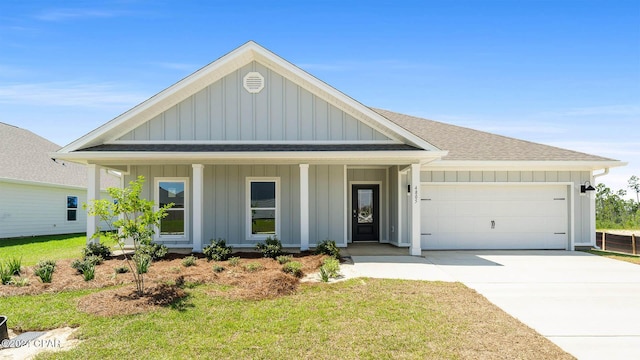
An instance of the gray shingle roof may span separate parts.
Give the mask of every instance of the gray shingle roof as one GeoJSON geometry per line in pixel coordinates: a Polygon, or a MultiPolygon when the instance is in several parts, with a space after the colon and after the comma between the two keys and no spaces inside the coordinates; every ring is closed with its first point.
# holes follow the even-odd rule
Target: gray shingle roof
{"type": "Polygon", "coordinates": [[[449,150],[448,155],[442,160],[485,161],[616,161],[612,159],[527,141],[494,134],[430,120],[379,109],[371,108],[376,112],[442,150],[449,150]]]}
{"type": "MultiPolygon", "coordinates": [[[[56,184],[61,185],[87,187],[87,172],[83,165],[68,162],[60,160],[54,162],[48,154],[57,150],[61,147],[27,130],[0,122],[0,178],[56,184]]],[[[100,185],[104,188],[111,186],[118,186],[119,182],[115,177],[103,174],[100,185]]]]}

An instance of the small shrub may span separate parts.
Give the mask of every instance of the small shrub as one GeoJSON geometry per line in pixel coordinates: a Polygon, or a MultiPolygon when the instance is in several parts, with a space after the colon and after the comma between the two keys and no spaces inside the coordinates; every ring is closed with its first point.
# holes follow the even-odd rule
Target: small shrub
{"type": "Polygon", "coordinates": [[[324,269],[327,273],[330,278],[335,278],[339,276],[340,265],[338,260],[334,258],[326,258],[324,261],[323,265],[321,266],[321,270],[324,269]]]}
{"type": "Polygon", "coordinates": [[[282,272],[288,273],[298,278],[302,277],[303,276],[302,265],[300,262],[295,261],[291,261],[284,264],[282,268],[282,272]]]}
{"type": "Polygon", "coordinates": [[[122,266],[118,266],[114,267],[114,272],[117,274],[121,274],[128,273],[129,271],[129,267],[125,265],[120,265],[122,266]]]}
{"type": "Polygon", "coordinates": [[[179,273],[181,272],[181,268],[176,266],[172,267],[171,266],[170,271],[174,273],[179,273]]]}
{"type": "Polygon", "coordinates": [[[216,239],[212,239],[211,244],[207,246],[203,249],[203,253],[207,258],[209,260],[220,261],[224,261],[228,259],[232,252],[232,247],[226,245],[226,240],[221,238],[216,239]]]}
{"type": "Polygon", "coordinates": [[[104,260],[104,258],[102,256],[98,255],[89,255],[85,257],[84,256],[84,261],[94,265],[95,266],[101,264],[104,260]]]}
{"type": "Polygon", "coordinates": [[[84,261],[82,260],[76,259],[71,262],[70,266],[74,269],[81,275],[84,269],[84,261]]]}
{"type": "Polygon", "coordinates": [[[164,258],[168,252],[168,248],[163,244],[151,243],[146,245],[142,245],[138,250],[138,251],[147,255],[151,258],[151,261],[155,261],[164,258]]]}
{"type": "Polygon", "coordinates": [[[36,266],[51,266],[55,268],[56,266],[56,261],[54,260],[40,260],[36,266]]]}
{"type": "Polygon", "coordinates": [[[251,272],[256,272],[260,270],[264,269],[264,267],[262,264],[256,263],[249,263],[244,266],[244,267],[246,271],[251,272]]]}
{"type": "Polygon", "coordinates": [[[76,270],[79,274],[83,274],[89,268],[95,268],[95,266],[101,264],[103,260],[102,257],[95,255],[91,255],[82,260],[76,259],[71,263],[71,267],[76,270]]]}
{"type": "Polygon", "coordinates": [[[281,255],[277,257],[276,256],[276,261],[277,260],[279,264],[283,265],[291,261],[292,257],[291,255],[281,255]]]}
{"type": "Polygon", "coordinates": [[[328,273],[326,269],[324,267],[320,267],[320,278],[322,282],[328,282],[330,278],[328,273]]]}
{"type": "Polygon", "coordinates": [[[89,257],[93,256],[97,256],[104,260],[105,259],[109,259],[111,256],[111,249],[106,245],[98,242],[96,243],[90,243],[86,245],[86,247],[82,249],[83,260],[89,257]]]}
{"type": "Polygon", "coordinates": [[[196,258],[193,256],[186,256],[182,261],[182,265],[185,267],[195,266],[196,264],[196,258]]]}
{"type": "Polygon", "coordinates": [[[34,267],[34,271],[35,275],[39,277],[43,283],[51,283],[52,279],[52,275],[55,269],[55,261],[51,260],[44,260],[46,261],[41,261],[34,267]]]}
{"type": "Polygon", "coordinates": [[[89,266],[85,268],[82,274],[84,279],[84,281],[89,281],[94,279],[95,275],[95,265],[91,264],[89,266]]]}
{"type": "Polygon", "coordinates": [[[137,274],[143,274],[147,273],[152,260],[151,256],[148,254],[143,252],[139,252],[135,254],[134,254],[132,258],[136,266],[136,270],[137,274]]]}
{"type": "Polygon", "coordinates": [[[230,266],[238,266],[240,262],[240,257],[236,257],[238,256],[234,257],[230,257],[228,261],[230,266]]]}
{"type": "Polygon", "coordinates": [[[337,246],[335,242],[335,241],[326,239],[318,244],[315,250],[315,254],[322,254],[330,256],[336,259],[340,259],[340,250],[337,246]]]}
{"type": "Polygon", "coordinates": [[[20,275],[21,271],[21,258],[10,258],[6,261],[5,268],[6,266],[8,272],[12,275],[20,275]]]}
{"type": "Polygon", "coordinates": [[[0,282],[4,285],[9,284],[12,278],[12,273],[11,273],[9,268],[2,263],[0,263],[0,282]]]}
{"type": "Polygon", "coordinates": [[[223,271],[224,271],[225,268],[222,266],[216,264],[216,265],[213,266],[213,270],[215,273],[219,273],[223,271]]]}
{"type": "Polygon", "coordinates": [[[256,249],[262,252],[263,257],[275,259],[279,256],[284,254],[282,250],[282,245],[280,241],[275,235],[273,238],[269,237],[266,238],[264,243],[259,243],[256,245],[256,249]]]}
{"type": "Polygon", "coordinates": [[[9,284],[11,284],[17,287],[22,287],[27,286],[31,283],[30,282],[29,278],[24,277],[14,277],[10,280],[9,284]]]}

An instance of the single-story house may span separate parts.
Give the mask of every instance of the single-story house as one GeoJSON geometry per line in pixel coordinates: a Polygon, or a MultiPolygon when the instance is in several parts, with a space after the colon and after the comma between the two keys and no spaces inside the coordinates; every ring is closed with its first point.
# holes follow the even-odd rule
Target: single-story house
{"type": "MultiPolygon", "coordinates": [[[[252,247],[269,236],[277,236],[285,246],[306,250],[324,239],[335,240],[341,248],[362,240],[408,247],[410,254],[420,255],[422,250],[439,249],[571,249],[595,244],[594,195],[588,191],[596,172],[623,165],[620,161],[511,138],[365,106],[256,43],[248,42],[51,155],[58,159],[86,164],[91,179],[103,167],[122,172],[127,182],[142,174],[147,180],[143,195],[161,205],[169,201],[176,204],[158,230],[156,240],[170,247],[199,251],[214,238],[225,238],[233,247],[252,247]]],[[[97,198],[99,184],[89,181],[88,199],[97,198]]],[[[95,219],[88,218],[88,236],[95,230],[95,219]]]]}
{"type": "MultiPolygon", "coordinates": [[[[58,150],[59,146],[27,130],[15,126],[0,122],[0,238],[73,233],[81,233],[86,231],[86,212],[81,207],[87,196],[87,171],[83,165],[61,160],[53,160],[48,153],[58,150]]],[[[103,186],[120,186],[120,179],[114,175],[108,174],[103,170],[100,174],[103,186]]]]}

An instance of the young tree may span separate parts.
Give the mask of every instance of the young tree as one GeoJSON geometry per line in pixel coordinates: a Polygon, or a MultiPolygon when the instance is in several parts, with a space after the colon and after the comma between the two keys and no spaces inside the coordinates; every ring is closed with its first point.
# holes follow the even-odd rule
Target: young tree
{"type": "Polygon", "coordinates": [[[125,189],[111,188],[107,189],[111,199],[105,199],[93,200],[91,204],[87,206],[89,215],[98,217],[103,221],[112,225],[118,231],[97,231],[93,238],[99,241],[103,238],[117,244],[123,252],[127,264],[133,275],[136,286],[136,293],[140,296],[144,294],[144,275],[151,261],[150,255],[143,250],[150,245],[156,228],[160,226],[160,222],[167,214],[166,210],[173,206],[173,202],[155,211],[153,202],[140,197],[144,182],[144,176],[139,176],[136,181],[131,181],[125,189]],[[133,243],[134,255],[130,258],[124,251],[125,241],[130,239],[133,243]]]}
{"type": "Polygon", "coordinates": [[[628,187],[636,192],[636,202],[640,203],[640,180],[637,176],[633,175],[628,181],[628,187]]]}

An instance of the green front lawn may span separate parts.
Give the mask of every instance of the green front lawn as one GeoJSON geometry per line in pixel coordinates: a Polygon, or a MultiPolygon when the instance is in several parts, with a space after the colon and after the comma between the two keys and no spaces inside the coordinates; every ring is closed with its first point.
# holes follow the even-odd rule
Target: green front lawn
{"type": "Polygon", "coordinates": [[[244,359],[399,359],[517,358],[524,359],[551,359],[572,358],[543,337],[507,315],[475,292],[458,283],[427,282],[371,279],[354,279],[342,283],[307,285],[294,295],[271,300],[252,301],[234,300],[208,294],[213,290],[222,291],[218,285],[204,285],[188,290],[191,296],[180,306],[137,315],[106,317],[91,316],[78,311],[75,304],[79,298],[95,290],[2,298],[3,310],[9,318],[9,327],[21,330],[36,330],[67,326],[79,326],[78,337],[84,341],[76,348],[68,352],[44,355],[44,359],[189,358],[244,359]]]}
{"type": "Polygon", "coordinates": [[[27,266],[36,264],[39,260],[50,259],[55,260],[73,258],[79,258],[82,249],[86,244],[86,234],[67,234],[65,235],[55,235],[31,237],[0,239],[0,259],[14,258],[22,258],[22,265],[27,266]]]}
{"type": "MultiPolygon", "coordinates": [[[[457,359],[466,358],[571,359],[571,357],[542,336],[505,313],[476,292],[459,283],[393,280],[359,278],[332,284],[305,284],[293,295],[266,300],[241,300],[223,295],[228,291],[233,291],[233,287],[213,282],[186,289],[189,296],[171,306],[141,314],[105,317],[86,314],[78,309],[78,301],[84,296],[107,289],[95,289],[33,295],[0,297],[0,309],[8,318],[8,327],[18,331],[44,330],[67,326],[78,327],[77,337],[83,341],[72,351],[39,355],[38,359],[72,359],[171,358],[262,359],[281,358],[304,359],[457,359]]],[[[78,258],[86,240],[83,235],[0,240],[0,258],[23,256],[23,265],[33,264],[42,259],[78,258]]],[[[211,262],[201,271],[213,271],[211,262]]],[[[173,274],[166,282],[175,282],[173,274]]]]}

